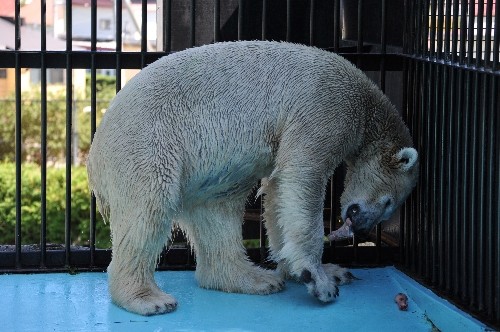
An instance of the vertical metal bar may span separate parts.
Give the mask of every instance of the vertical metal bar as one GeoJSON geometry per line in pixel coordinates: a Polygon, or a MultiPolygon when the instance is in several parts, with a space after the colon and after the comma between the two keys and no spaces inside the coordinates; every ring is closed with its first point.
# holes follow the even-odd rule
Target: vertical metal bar
{"type": "MultiPolygon", "coordinates": [[[[419,197],[420,201],[419,208],[419,219],[414,221],[411,233],[413,244],[410,250],[414,258],[415,263],[413,263],[420,276],[425,276],[426,266],[424,263],[429,260],[426,244],[430,241],[427,232],[427,222],[429,218],[428,213],[428,198],[429,186],[428,182],[429,174],[429,166],[428,155],[421,160],[424,165],[422,169],[424,175],[419,178],[419,197]]],[[[416,84],[414,90],[420,92],[413,98],[419,114],[419,125],[420,129],[419,136],[419,146],[424,150],[428,148],[429,134],[430,129],[428,123],[429,110],[427,101],[428,97],[428,86],[424,83],[429,81],[429,66],[424,62],[417,62],[416,73],[416,84]]]]}
{"type": "Polygon", "coordinates": [[[97,0],[91,0],[91,51],[94,52],[96,51],[97,29],[97,0]]]}
{"type": "Polygon", "coordinates": [[[456,163],[457,150],[456,152],[457,140],[456,132],[457,128],[457,113],[458,105],[456,104],[455,75],[456,77],[454,68],[449,68],[449,93],[447,99],[449,100],[447,136],[446,152],[448,151],[445,182],[446,184],[446,213],[444,217],[448,226],[446,232],[446,241],[447,247],[445,252],[446,270],[447,292],[451,294],[455,283],[456,277],[454,268],[457,264],[456,253],[458,249],[455,242],[456,226],[455,200],[457,187],[456,189],[454,180],[457,176],[454,172],[454,166],[456,163]]]}
{"type": "Polygon", "coordinates": [[[291,0],[287,0],[286,9],[286,40],[288,43],[291,39],[291,30],[292,26],[291,19],[291,5],[292,1],[291,0]]]}
{"type": "Polygon", "coordinates": [[[46,0],[40,0],[41,12],[41,47],[40,51],[41,59],[41,127],[41,202],[41,223],[40,250],[41,254],[40,259],[40,267],[45,269],[46,263],[46,232],[47,228],[46,197],[47,171],[47,92],[46,61],[45,57],[46,53],[46,0]]]}
{"type": "MultiPolygon", "coordinates": [[[[419,275],[424,276],[427,270],[428,254],[426,245],[429,241],[429,237],[427,233],[427,221],[429,217],[428,213],[429,197],[429,185],[428,181],[429,171],[429,167],[428,156],[423,156],[421,171],[423,175],[419,177],[419,196],[420,200],[419,209],[418,229],[416,229],[415,236],[421,240],[415,246],[414,252],[418,260],[419,275]]],[[[420,128],[419,135],[419,147],[424,150],[428,148],[429,132],[428,120],[427,119],[429,111],[427,102],[428,94],[427,82],[429,82],[428,67],[425,63],[421,63],[417,69],[419,73],[420,82],[414,90],[419,92],[418,105],[419,120],[418,123],[420,128]]]]}
{"type": "Polygon", "coordinates": [[[426,207],[426,215],[423,232],[424,232],[426,241],[424,245],[425,247],[425,275],[427,279],[432,278],[432,274],[434,262],[434,258],[432,249],[434,241],[432,227],[434,221],[433,208],[435,200],[433,174],[434,174],[432,153],[433,133],[433,128],[434,120],[432,116],[434,111],[432,100],[432,83],[435,80],[432,63],[426,63],[428,75],[427,77],[430,83],[426,90],[426,107],[425,111],[426,115],[426,126],[427,130],[426,134],[426,146],[425,151],[428,151],[426,166],[426,176],[425,174],[427,193],[426,198],[427,202],[426,207]]]}
{"type": "Polygon", "coordinates": [[[262,40],[266,40],[267,38],[267,0],[263,0],[262,5],[262,34],[261,38],[262,40]]]}
{"type": "MultiPolygon", "coordinates": [[[[148,46],[147,24],[147,0],[142,0],[141,7],[141,53],[145,54],[148,50],[147,46],[148,46]]],[[[145,63],[142,63],[143,68],[144,67],[145,63]]],[[[193,34],[193,30],[191,33],[193,34]]]]}
{"type": "MultiPolygon", "coordinates": [[[[445,139],[446,143],[444,150],[446,154],[446,160],[444,182],[445,185],[444,190],[445,210],[443,215],[443,219],[446,224],[444,243],[445,247],[443,255],[445,263],[444,279],[447,293],[451,292],[454,277],[452,273],[453,265],[453,244],[452,237],[454,226],[452,211],[453,208],[452,197],[454,193],[452,184],[453,178],[452,174],[453,168],[452,160],[454,155],[454,119],[455,115],[454,84],[454,72],[453,68],[445,68],[446,77],[444,79],[445,84],[448,84],[448,87],[444,89],[446,93],[444,100],[444,104],[446,108],[446,114],[447,118],[443,125],[446,131],[445,139]]],[[[452,2],[449,0],[446,3],[446,13],[445,26],[446,30],[445,39],[445,59],[450,61],[451,57],[450,51],[451,43],[452,2]]]]}
{"type": "MultiPolygon", "coordinates": [[[[196,20],[196,0],[191,0],[190,11],[190,45],[191,47],[195,46],[195,40],[196,20]]],[[[239,32],[238,30],[238,34],[239,36],[239,32]]],[[[147,0],[142,0],[145,1],[147,0]]]]}
{"type": "MultiPolygon", "coordinates": [[[[413,231],[415,226],[418,225],[419,219],[413,214],[407,212],[406,203],[405,206],[405,212],[402,216],[402,221],[400,224],[401,229],[400,230],[403,234],[400,238],[400,252],[404,253],[405,257],[405,265],[415,271],[415,266],[416,260],[412,258],[412,254],[416,251],[416,243],[412,243],[414,236],[413,231]]],[[[418,98],[421,96],[413,91],[418,91],[419,78],[421,77],[422,73],[417,71],[419,62],[415,60],[409,60],[405,67],[409,72],[405,91],[402,99],[407,99],[407,113],[413,113],[413,116],[421,117],[421,113],[419,109],[418,98]]],[[[415,125],[413,133],[417,139],[420,139],[421,135],[418,121],[415,125]]],[[[418,201],[420,192],[421,186],[418,186],[416,191],[417,199],[418,201]]]]}
{"type": "Polygon", "coordinates": [[[478,166],[477,162],[478,148],[478,139],[479,135],[478,131],[479,113],[480,111],[478,103],[479,81],[477,72],[472,72],[471,77],[472,91],[470,91],[472,98],[472,103],[470,108],[471,116],[471,134],[470,138],[473,143],[471,146],[469,162],[470,164],[470,193],[471,193],[468,218],[471,224],[469,228],[470,254],[469,275],[469,282],[470,300],[469,304],[472,308],[477,305],[477,295],[478,265],[478,233],[479,235],[478,226],[480,222],[479,216],[482,216],[482,211],[478,211],[478,198],[479,194],[478,187],[478,166]]]}
{"type": "Polygon", "coordinates": [[[422,27],[423,27],[422,41],[424,46],[422,52],[422,56],[424,55],[429,56],[430,44],[430,43],[434,41],[430,37],[430,30],[429,32],[430,25],[430,21],[429,12],[430,4],[429,0],[425,0],[424,2],[424,6],[422,9],[422,13],[424,20],[422,27]]]}
{"type": "Polygon", "coordinates": [[[381,53],[382,55],[380,65],[380,87],[383,92],[385,92],[385,87],[386,73],[385,69],[386,47],[386,11],[387,13],[386,6],[386,0],[382,0],[381,3],[381,53]]]}
{"type": "Polygon", "coordinates": [[[494,248],[490,246],[492,237],[488,234],[495,234],[491,226],[492,212],[491,202],[493,201],[492,188],[491,181],[493,181],[492,174],[492,155],[493,137],[490,132],[495,129],[491,128],[493,116],[490,112],[489,105],[493,99],[490,93],[490,82],[488,74],[483,74],[481,93],[481,106],[482,110],[481,125],[481,136],[482,144],[480,144],[480,158],[479,162],[480,170],[480,175],[481,195],[479,201],[479,209],[484,211],[483,219],[479,219],[480,225],[479,234],[480,232],[480,242],[484,244],[479,246],[479,269],[480,274],[479,295],[479,310],[491,310],[490,303],[493,303],[491,296],[493,291],[490,287],[489,281],[491,277],[490,257],[494,248]]]}
{"type": "MultiPolygon", "coordinates": [[[[500,134],[497,132],[500,127],[500,115],[498,111],[500,103],[498,75],[491,75],[491,89],[493,98],[490,105],[491,109],[491,113],[494,117],[492,124],[495,137],[492,141],[493,148],[496,153],[493,153],[493,161],[494,179],[493,184],[494,198],[492,206],[494,210],[493,216],[491,222],[492,227],[497,233],[496,239],[492,239],[492,247],[496,249],[491,251],[494,257],[491,257],[492,271],[491,285],[494,290],[491,298],[496,299],[492,316],[498,321],[500,321],[500,305],[499,301],[500,297],[500,236],[498,236],[500,231],[499,227],[500,223],[500,153],[497,152],[500,147],[500,134]]],[[[493,72],[500,69],[499,63],[500,41],[500,17],[500,1],[496,0],[495,5],[495,11],[497,15],[495,17],[495,32],[492,51],[493,55],[493,60],[491,66],[493,72]]]]}
{"type": "Polygon", "coordinates": [[[403,34],[403,54],[413,55],[421,53],[421,46],[422,35],[423,29],[421,29],[422,21],[422,12],[420,9],[422,1],[412,1],[404,0],[405,16],[405,22],[406,22],[403,34]]]}
{"type": "MultiPolygon", "coordinates": [[[[490,111],[493,117],[492,122],[492,144],[493,151],[492,156],[492,164],[494,172],[494,177],[492,182],[493,186],[493,204],[491,205],[494,210],[491,222],[491,227],[497,236],[491,238],[491,248],[495,248],[491,251],[492,255],[491,260],[492,269],[491,274],[491,287],[493,290],[491,297],[495,304],[492,315],[498,322],[500,319],[500,304],[498,300],[500,297],[500,238],[498,235],[500,231],[499,227],[500,223],[500,153],[497,152],[500,147],[500,134],[497,132],[500,127],[500,115],[498,111],[500,103],[500,97],[498,93],[499,85],[499,77],[496,75],[491,75],[491,89],[493,98],[490,107],[490,111]]],[[[495,33],[494,41],[492,70],[495,71],[499,69],[498,63],[499,41],[500,37],[495,33]]],[[[495,17],[495,28],[497,33],[500,26],[500,14],[495,17]]],[[[500,1],[496,0],[496,13],[500,13],[500,1]]]]}
{"type": "MultiPolygon", "coordinates": [[[[492,29],[492,20],[493,4],[493,0],[487,0],[486,9],[486,24],[484,42],[485,42],[484,57],[484,67],[487,68],[491,68],[491,62],[490,64],[491,59],[492,29]]],[[[497,26],[497,31],[499,31],[499,29],[497,26]]]]}
{"type": "Polygon", "coordinates": [[[411,38],[411,51],[407,51],[407,54],[422,54],[423,45],[422,34],[422,23],[424,19],[423,17],[423,13],[421,9],[422,1],[412,2],[413,11],[411,15],[407,17],[407,20],[413,24],[412,29],[412,36],[415,36],[415,38],[411,38]]]}
{"type": "Polygon", "coordinates": [[[443,55],[443,43],[444,13],[444,5],[443,0],[437,0],[437,24],[436,29],[437,37],[437,41],[436,58],[438,59],[442,59],[443,55]]]}
{"type": "MultiPolygon", "coordinates": [[[[420,114],[419,110],[412,107],[417,96],[417,94],[412,92],[415,87],[413,80],[414,80],[413,76],[415,71],[414,68],[417,61],[410,59],[404,62],[405,67],[403,71],[405,78],[405,88],[403,96],[403,100],[406,100],[406,108],[411,110],[412,112],[420,114]]],[[[401,224],[400,235],[400,251],[403,258],[403,263],[408,269],[410,266],[410,256],[411,252],[410,245],[410,234],[411,230],[410,223],[414,223],[414,219],[404,218],[401,224]]],[[[414,15],[410,10],[407,15],[414,15]]]]}
{"type": "MultiPolygon", "coordinates": [[[[415,106],[412,109],[412,114],[408,115],[408,118],[411,124],[411,132],[415,140],[415,142],[419,147],[421,146],[422,130],[421,122],[422,116],[421,108],[422,84],[422,70],[417,69],[415,73],[415,84],[410,91],[415,106]]],[[[418,241],[418,227],[423,219],[420,214],[422,203],[422,186],[419,184],[414,193],[410,196],[411,200],[411,208],[408,218],[411,220],[412,228],[416,230],[413,238],[417,239],[413,244],[411,250],[415,255],[416,257],[420,257],[418,253],[418,246],[422,241],[418,241]]],[[[415,263],[418,265],[417,269],[421,269],[421,258],[415,263]]],[[[408,226],[407,229],[411,229],[408,226]]]]}
{"type": "MultiPolygon", "coordinates": [[[[91,120],[91,143],[93,140],[96,127],[96,74],[95,57],[97,38],[97,0],[92,0],[91,3],[91,66],[90,74],[91,78],[91,110],[90,114],[91,120]]],[[[91,197],[90,229],[89,239],[90,255],[90,265],[92,268],[95,264],[95,247],[96,225],[95,197],[91,197]]]]}
{"type": "MultiPolygon", "coordinates": [[[[431,134],[430,115],[432,111],[431,106],[430,94],[431,88],[430,84],[422,84],[421,102],[422,124],[424,131],[422,134],[422,149],[429,152],[423,158],[423,176],[422,174],[423,200],[422,213],[423,217],[420,224],[420,228],[417,237],[426,240],[424,241],[420,241],[422,259],[418,259],[421,266],[421,276],[428,279],[429,272],[429,268],[431,261],[429,250],[429,245],[431,241],[431,237],[429,229],[431,183],[430,179],[431,175],[430,146],[431,134]]],[[[432,82],[431,67],[427,62],[423,62],[421,66],[423,71],[422,82],[432,82]]]]}
{"type": "Polygon", "coordinates": [[[451,13],[452,1],[450,0],[446,0],[445,3],[445,10],[444,31],[444,57],[442,57],[446,60],[450,60],[450,52],[451,30],[451,17],[451,13]]]}
{"type": "Polygon", "coordinates": [[[468,140],[467,114],[465,105],[468,101],[465,95],[465,78],[466,72],[463,70],[458,70],[457,105],[458,112],[457,121],[457,162],[455,167],[457,187],[457,199],[456,197],[457,206],[456,210],[457,216],[457,229],[455,241],[460,244],[457,254],[459,260],[457,260],[457,275],[456,295],[460,295],[463,300],[466,279],[465,264],[467,264],[467,252],[468,246],[466,242],[466,227],[467,223],[465,203],[467,199],[466,178],[468,170],[466,160],[466,156],[468,140]]]}
{"type": "MultiPolygon", "coordinates": [[[[380,62],[380,86],[381,90],[385,93],[385,84],[386,74],[385,67],[386,45],[386,0],[382,0],[381,7],[381,54],[382,56],[380,62]]],[[[382,227],[379,223],[376,227],[376,248],[377,263],[380,263],[381,259],[381,239],[382,227]]]]}
{"type": "Polygon", "coordinates": [[[71,168],[72,164],[71,160],[72,144],[72,124],[73,102],[72,79],[72,0],[66,0],[66,70],[66,172],[65,215],[65,265],[68,269],[71,264],[71,177],[71,168]]]}
{"type": "Polygon", "coordinates": [[[21,90],[21,67],[20,58],[21,38],[20,27],[21,23],[20,12],[20,0],[15,0],[15,83],[15,101],[16,105],[15,128],[15,158],[16,168],[15,166],[16,182],[15,195],[16,205],[15,209],[16,213],[15,240],[16,253],[15,258],[15,262],[16,268],[22,268],[21,255],[21,249],[22,237],[21,233],[22,229],[21,199],[22,179],[21,173],[22,153],[22,137],[21,132],[22,128],[21,123],[22,123],[21,90]]]}
{"type": "Polygon", "coordinates": [[[333,30],[334,38],[333,42],[334,52],[338,52],[339,51],[340,37],[340,0],[335,0],[334,3],[334,25],[333,30]]]}
{"type": "Polygon", "coordinates": [[[358,5],[357,20],[358,18],[357,25],[357,52],[362,54],[363,50],[363,0],[358,0],[358,5]]]}
{"type": "Polygon", "coordinates": [[[462,299],[466,300],[469,294],[468,288],[469,272],[468,267],[470,263],[470,249],[469,238],[470,234],[469,227],[469,202],[470,196],[469,176],[470,170],[469,170],[470,136],[470,91],[471,81],[469,71],[464,71],[464,101],[463,128],[462,132],[463,142],[463,148],[461,152],[462,174],[463,183],[461,187],[461,238],[462,248],[461,252],[462,256],[461,267],[461,272],[460,274],[462,278],[461,283],[462,295],[462,299]]]}
{"type": "MultiPolygon", "coordinates": [[[[115,0],[116,8],[115,6],[116,14],[115,12],[116,18],[115,22],[116,28],[115,26],[116,52],[116,67],[115,71],[116,83],[115,81],[116,87],[116,93],[121,89],[121,67],[122,59],[121,55],[122,51],[122,25],[123,5],[122,0],[115,0]]],[[[165,46],[165,42],[163,45],[164,49],[170,46],[165,46]]],[[[165,39],[165,36],[162,37],[165,39]]]]}
{"type": "MultiPolygon", "coordinates": [[[[492,280],[493,279],[492,260],[494,247],[489,234],[495,234],[492,223],[493,217],[493,207],[490,205],[493,200],[493,189],[492,185],[493,177],[493,151],[494,139],[492,123],[494,123],[494,115],[490,110],[489,105],[494,102],[494,96],[490,95],[490,75],[483,74],[481,93],[482,116],[481,123],[481,137],[484,143],[480,145],[481,153],[479,165],[482,169],[480,176],[481,192],[479,208],[484,211],[483,219],[479,219],[481,224],[480,229],[480,241],[485,245],[479,245],[479,287],[478,291],[479,295],[479,310],[487,312],[488,316],[491,316],[494,303],[493,295],[494,291],[492,280]]],[[[488,0],[486,6],[485,39],[484,60],[483,64],[484,68],[489,67],[491,47],[492,4],[492,0],[488,0]]],[[[484,8],[480,8],[481,15],[482,17],[484,8]]]]}
{"type": "MultiPolygon", "coordinates": [[[[406,226],[409,221],[414,220],[407,217],[405,212],[400,222],[399,241],[400,262],[404,267],[407,261],[404,249],[407,245],[405,240],[407,231],[408,228],[406,226]]],[[[404,59],[403,64],[403,72],[402,70],[403,77],[402,104],[405,110],[409,113],[410,109],[408,98],[408,89],[410,85],[410,76],[408,66],[409,59],[404,59]]],[[[405,17],[408,18],[408,12],[405,12],[405,17]]],[[[414,114],[416,113],[414,109],[410,111],[414,114]]],[[[405,9],[408,2],[405,1],[405,9]]],[[[404,35],[406,41],[406,29],[404,35]]],[[[411,95],[414,97],[415,93],[411,95]]]]}
{"type": "Polygon", "coordinates": [[[439,171],[440,163],[440,158],[439,143],[440,138],[439,125],[440,120],[439,113],[440,106],[439,101],[439,95],[441,82],[441,67],[434,63],[430,63],[430,66],[433,67],[434,77],[431,84],[433,86],[432,93],[432,127],[432,131],[431,154],[432,159],[431,163],[432,171],[431,211],[431,238],[432,245],[431,249],[432,255],[432,283],[436,285],[439,281],[438,269],[440,248],[439,244],[440,230],[440,225],[442,221],[439,215],[439,210],[441,202],[439,193],[440,187],[439,171]]]}
{"type": "Polygon", "coordinates": [[[436,1],[438,0],[430,0],[430,22],[429,41],[430,45],[429,54],[430,57],[435,57],[436,41],[436,1]]]}
{"type": "Polygon", "coordinates": [[[470,1],[469,3],[468,20],[468,26],[467,30],[468,34],[467,41],[467,65],[469,66],[471,65],[473,60],[474,42],[474,33],[475,11],[475,1],[470,1]]]}
{"type": "Polygon", "coordinates": [[[457,62],[458,56],[457,51],[458,53],[458,29],[459,25],[458,24],[460,19],[459,12],[459,0],[453,0],[452,28],[451,55],[451,60],[453,63],[457,62]]]}
{"type": "Polygon", "coordinates": [[[167,52],[167,53],[171,52],[171,0],[162,0],[163,1],[162,16],[163,20],[162,21],[164,25],[163,30],[162,28],[163,34],[162,33],[163,42],[163,52],[167,52]]]}
{"type": "MultiPolygon", "coordinates": [[[[457,101],[460,97],[460,83],[458,83],[458,73],[456,69],[451,69],[450,86],[450,104],[449,135],[450,143],[449,147],[451,152],[449,175],[447,179],[449,183],[450,203],[450,233],[447,240],[452,244],[449,246],[448,259],[451,263],[451,268],[448,268],[448,274],[450,285],[448,291],[455,296],[458,296],[459,278],[459,241],[460,237],[459,228],[459,194],[458,196],[459,187],[458,183],[459,171],[460,132],[460,120],[461,116],[460,111],[461,104],[457,101]]],[[[458,33],[459,11],[459,0],[453,0],[452,26],[451,47],[451,60],[453,63],[457,62],[458,56],[458,33]]]]}
{"type": "Polygon", "coordinates": [[[455,269],[454,269],[456,281],[454,287],[454,295],[458,297],[462,289],[461,284],[463,277],[461,273],[461,266],[463,250],[462,236],[463,226],[462,228],[463,216],[461,205],[463,203],[462,196],[462,189],[464,185],[464,179],[462,176],[463,162],[461,153],[464,151],[463,147],[465,140],[463,133],[463,129],[464,123],[463,119],[464,115],[463,97],[464,77],[464,71],[457,68],[456,99],[457,99],[456,106],[457,113],[456,120],[456,146],[454,152],[454,163],[455,161],[454,174],[455,178],[454,183],[455,187],[454,198],[454,216],[455,230],[454,234],[455,250],[454,256],[455,264],[455,269]]]}
{"type": "Polygon", "coordinates": [[[442,290],[448,286],[449,279],[445,278],[449,270],[449,260],[446,259],[446,255],[449,251],[446,246],[450,243],[447,239],[449,232],[450,223],[449,216],[449,193],[448,186],[449,182],[445,180],[449,173],[448,163],[450,158],[449,154],[450,150],[448,145],[449,141],[448,136],[449,110],[448,106],[449,100],[448,96],[449,78],[448,72],[449,68],[442,65],[441,75],[440,90],[438,96],[440,107],[440,120],[439,124],[440,138],[438,142],[439,160],[439,197],[438,214],[440,221],[438,242],[440,247],[439,252],[439,284],[442,290]]]}
{"type": "MultiPolygon", "coordinates": [[[[485,119],[485,140],[487,147],[485,156],[486,173],[484,178],[485,194],[483,206],[485,213],[483,224],[483,238],[486,245],[480,248],[482,256],[481,259],[484,265],[484,285],[479,303],[484,306],[488,316],[492,316],[494,304],[494,294],[495,290],[493,272],[494,245],[492,238],[489,234],[497,234],[498,238],[498,231],[495,233],[493,221],[494,209],[490,202],[494,202],[493,184],[494,178],[493,174],[494,170],[494,157],[495,127],[491,124],[495,123],[495,116],[494,101],[496,97],[490,88],[494,79],[491,75],[484,74],[483,89],[483,107],[486,114],[485,119]]],[[[484,68],[490,67],[491,51],[491,40],[493,1],[487,0],[486,7],[486,27],[484,57],[484,68]]]]}
{"type": "MultiPolygon", "coordinates": [[[[459,156],[461,143],[461,106],[460,102],[462,85],[460,79],[462,70],[452,69],[451,78],[450,106],[451,112],[450,125],[453,131],[451,140],[452,144],[451,161],[452,168],[450,171],[452,175],[449,180],[451,185],[452,205],[451,215],[450,219],[453,226],[453,230],[451,240],[453,243],[451,250],[452,255],[451,260],[453,263],[452,274],[452,286],[451,291],[454,296],[458,296],[460,275],[459,274],[460,248],[460,211],[459,207],[460,201],[459,197],[460,185],[459,177],[460,175],[460,160],[459,156]]],[[[454,52],[455,58],[457,53],[454,52]]]]}
{"type": "MultiPolygon", "coordinates": [[[[499,59],[500,49],[499,44],[500,46],[500,33],[496,33],[500,30],[500,15],[496,15],[495,18],[495,31],[493,45],[492,53],[493,55],[492,67],[492,71],[498,71],[500,68],[499,59]]],[[[495,7],[495,11],[497,14],[500,13],[500,1],[496,0],[495,7]]]]}
{"type": "Polygon", "coordinates": [[[315,0],[310,0],[309,22],[309,45],[314,45],[314,26],[315,6],[315,0]]]}
{"type": "Polygon", "coordinates": [[[482,46],[483,40],[483,20],[484,4],[484,0],[481,0],[477,2],[478,9],[477,16],[477,25],[475,36],[476,34],[476,67],[481,67],[482,64],[483,54],[482,55],[483,50],[482,46]]]}
{"type": "MultiPolygon", "coordinates": [[[[409,5],[408,0],[403,0],[404,16],[404,21],[405,23],[403,29],[403,54],[411,54],[414,52],[410,52],[410,49],[408,45],[409,44],[410,29],[413,25],[411,19],[412,16],[413,18],[413,13],[409,5]]],[[[403,69],[403,76],[406,76],[406,74],[403,69]]],[[[402,66],[406,69],[405,65],[402,66]]],[[[406,81],[405,78],[404,81],[406,81]]]]}
{"type": "Polygon", "coordinates": [[[244,0],[239,0],[238,3],[238,40],[243,40],[244,36],[243,38],[244,18],[244,0]]]}
{"type": "Polygon", "coordinates": [[[460,18],[460,36],[459,57],[459,62],[461,65],[465,63],[466,54],[467,28],[467,0],[461,0],[461,6],[460,4],[461,9],[460,18]]]}
{"type": "Polygon", "coordinates": [[[214,42],[219,42],[220,40],[220,0],[215,0],[214,5],[214,42]]]}

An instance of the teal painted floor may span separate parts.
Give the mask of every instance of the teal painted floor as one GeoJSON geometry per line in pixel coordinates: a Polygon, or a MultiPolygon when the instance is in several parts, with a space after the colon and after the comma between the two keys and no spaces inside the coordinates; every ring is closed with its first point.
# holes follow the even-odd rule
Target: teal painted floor
{"type": "Polygon", "coordinates": [[[279,293],[267,296],[232,294],[202,289],[197,286],[193,272],[156,272],[156,279],[160,287],[177,297],[179,305],[175,312],[159,316],[144,317],[124,311],[111,303],[108,293],[105,273],[11,275],[0,275],[0,331],[239,331],[391,331],[406,332],[433,331],[433,324],[443,331],[488,331],[486,326],[454,307],[394,268],[355,269],[351,271],[360,279],[351,284],[340,287],[340,295],[334,303],[323,305],[308,294],[304,286],[291,281],[287,282],[285,290],[279,293]],[[405,292],[409,298],[409,308],[406,312],[398,310],[393,297],[399,292],[405,292]]]}

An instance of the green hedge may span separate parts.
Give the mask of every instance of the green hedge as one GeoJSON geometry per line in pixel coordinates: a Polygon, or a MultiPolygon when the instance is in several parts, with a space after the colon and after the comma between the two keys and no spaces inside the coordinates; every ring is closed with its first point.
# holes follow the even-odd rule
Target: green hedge
{"type": "MultiPolygon", "coordinates": [[[[33,244],[40,243],[41,226],[41,175],[40,166],[35,164],[23,164],[21,175],[22,180],[21,195],[21,228],[22,244],[33,244]]],[[[66,186],[65,188],[66,171],[64,167],[60,168],[50,167],[47,171],[46,198],[47,243],[64,243],[65,235],[66,186]]],[[[75,245],[88,245],[90,234],[90,197],[85,166],[72,167],[71,174],[71,242],[75,245]]],[[[0,163],[0,244],[15,244],[15,163],[0,163]]],[[[109,225],[104,223],[101,217],[97,212],[96,233],[96,246],[101,249],[110,247],[110,238],[109,225]]]]}

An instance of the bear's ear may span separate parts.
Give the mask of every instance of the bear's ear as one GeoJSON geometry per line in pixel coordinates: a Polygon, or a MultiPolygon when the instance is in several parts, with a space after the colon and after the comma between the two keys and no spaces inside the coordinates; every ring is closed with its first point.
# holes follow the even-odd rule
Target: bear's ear
{"type": "Polygon", "coordinates": [[[406,147],[397,152],[395,156],[399,163],[399,168],[403,171],[405,172],[409,170],[415,166],[418,159],[418,153],[415,149],[410,147],[406,147]]]}

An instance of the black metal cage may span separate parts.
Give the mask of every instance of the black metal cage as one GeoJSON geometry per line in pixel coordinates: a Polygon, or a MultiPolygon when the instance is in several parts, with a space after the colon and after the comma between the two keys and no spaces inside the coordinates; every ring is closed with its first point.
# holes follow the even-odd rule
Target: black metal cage
{"type": "MultiPolygon", "coordinates": [[[[62,49],[55,50],[48,46],[47,0],[40,0],[39,47],[33,50],[22,46],[28,35],[23,29],[20,0],[16,0],[12,17],[4,18],[13,25],[13,40],[11,49],[0,50],[0,69],[13,69],[14,135],[15,190],[11,198],[15,203],[13,243],[0,244],[0,271],[14,273],[53,271],[103,270],[110,261],[111,250],[96,247],[96,230],[98,226],[95,199],[88,196],[88,241],[83,245],[75,245],[72,219],[73,181],[75,114],[75,69],[85,69],[89,77],[89,128],[86,134],[91,140],[98,124],[98,71],[113,70],[115,74],[115,91],[119,90],[125,81],[123,70],[142,68],[162,56],[190,47],[214,42],[237,40],[282,40],[315,46],[339,53],[365,71],[402,111],[421,156],[421,176],[416,189],[390,226],[378,226],[373,235],[374,247],[359,246],[357,242],[340,244],[325,243],[324,261],[356,265],[396,264],[415,278],[491,324],[498,325],[500,318],[500,236],[500,137],[496,129],[500,128],[499,49],[500,32],[497,0],[472,1],[444,0],[399,1],[395,0],[259,0],[77,0],[60,1],[65,44],[62,49]],[[39,241],[35,244],[23,242],[23,146],[23,72],[38,68],[40,75],[38,163],[40,167],[39,241]],[[52,138],[48,135],[49,73],[53,69],[64,70],[65,135],[63,167],[65,171],[64,240],[54,244],[47,239],[47,230],[53,221],[48,217],[47,208],[51,203],[47,198],[48,147],[52,138]],[[137,14],[134,20],[139,38],[132,49],[127,45],[123,12],[135,6],[137,14]],[[76,6],[84,4],[91,10],[87,38],[75,34],[76,6]],[[98,12],[106,6],[113,14],[112,33],[105,38],[97,32],[108,24],[98,21],[98,12]],[[152,5],[156,14],[156,38],[148,38],[148,11],[152,5]],[[101,45],[110,39],[114,44],[106,49],[101,45]]],[[[267,256],[260,201],[249,200],[245,218],[245,238],[256,239],[258,243],[247,251],[255,262],[265,263],[267,256]]],[[[182,235],[175,235],[171,247],[161,255],[159,269],[193,269],[196,262],[182,235]]],[[[325,203],[325,233],[338,227],[339,203],[343,174],[341,168],[331,179],[325,203]]],[[[0,120],[6,110],[0,107],[0,120]]]]}

